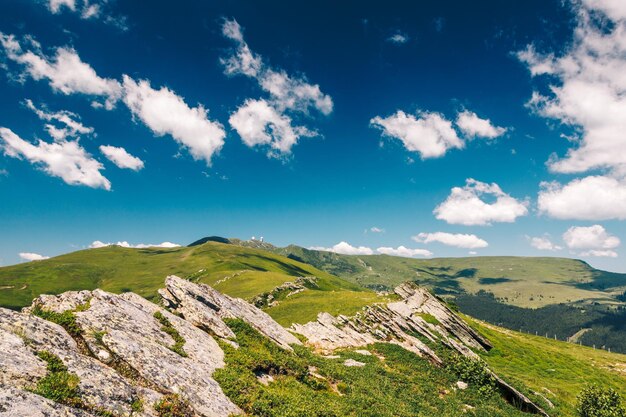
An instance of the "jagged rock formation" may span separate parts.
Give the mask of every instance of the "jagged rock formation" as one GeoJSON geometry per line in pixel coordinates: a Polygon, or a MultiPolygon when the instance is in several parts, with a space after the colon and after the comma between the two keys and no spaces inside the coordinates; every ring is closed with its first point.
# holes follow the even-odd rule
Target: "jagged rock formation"
{"type": "Polygon", "coordinates": [[[317,277],[298,277],[293,281],[285,282],[272,290],[255,296],[251,301],[252,304],[259,308],[276,306],[282,297],[287,298],[306,290],[310,288],[319,288],[317,281],[317,277]]]}
{"type": "Polygon", "coordinates": [[[223,338],[235,337],[222,318],[241,318],[284,348],[291,349],[290,345],[300,341],[275,322],[265,313],[242,300],[225,296],[207,286],[199,285],[173,276],[166,279],[166,288],[161,291],[167,304],[184,319],[132,293],[115,295],[100,290],[69,292],[56,296],[42,295],[21,313],[0,308],[0,416],[32,415],[22,414],[20,410],[32,409],[41,415],[96,415],[104,411],[121,416],[156,416],[153,406],[166,394],[175,393],[183,396],[197,416],[227,416],[242,413],[225,395],[212,377],[214,370],[224,366],[224,353],[212,335],[223,338]],[[58,404],[30,392],[46,374],[46,363],[36,355],[43,350],[59,358],[69,373],[78,376],[81,402],[74,408],[58,404]],[[36,316],[42,312],[67,315],[73,320],[67,329],[36,316]],[[143,404],[141,412],[133,411],[133,404],[143,404]],[[177,340],[183,342],[176,348],[177,340]]]}
{"type": "Polygon", "coordinates": [[[187,320],[212,332],[222,337],[234,336],[223,322],[223,318],[239,318],[244,320],[258,331],[285,349],[292,350],[290,344],[302,344],[299,340],[276,322],[267,314],[242,299],[230,297],[217,291],[205,284],[195,284],[175,276],[169,276],[166,280],[166,288],[159,291],[167,307],[187,320]]]}
{"type": "MultiPolygon", "coordinates": [[[[209,286],[170,276],[160,292],[165,309],[132,293],[117,295],[98,290],[65,293],[57,296],[42,295],[20,313],[0,308],[0,417],[17,416],[158,416],[159,402],[174,395],[181,397],[194,416],[217,417],[242,414],[241,410],[227,397],[212,376],[215,370],[224,366],[224,354],[216,338],[236,346],[233,333],[223,319],[241,318],[282,348],[293,351],[291,345],[302,344],[296,337],[259,309],[243,300],[222,294],[209,286]],[[71,399],[48,399],[41,386],[52,374],[75,382],[71,399]]],[[[395,290],[402,300],[384,305],[369,306],[353,317],[334,317],[322,312],[316,322],[293,326],[292,330],[307,337],[310,345],[328,353],[340,348],[358,347],[381,341],[398,344],[438,365],[443,362],[427,344],[442,343],[466,356],[479,358],[472,350],[491,349],[489,342],[475,332],[441,302],[425,290],[406,283],[395,290]]],[[[542,410],[499,377],[493,374],[503,394],[526,410],[546,415],[542,410]]],[[[367,366],[364,362],[349,359],[343,363],[347,366],[367,366]]],[[[365,350],[359,350],[364,356],[371,353],[365,350]]]]}
{"type": "MultiPolygon", "coordinates": [[[[442,302],[426,290],[411,283],[406,283],[397,287],[394,292],[401,297],[401,301],[389,303],[385,306],[381,305],[368,306],[352,317],[340,316],[334,317],[327,313],[319,313],[317,320],[303,325],[295,324],[290,327],[293,331],[307,337],[309,344],[327,354],[338,348],[360,347],[377,342],[385,342],[397,344],[419,355],[427,358],[437,366],[444,363],[427,344],[421,341],[418,337],[434,343],[441,343],[456,351],[462,355],[477,360],[481,359],[472,349],[487,351],[493,347],[487,340],[471,328],[442,302]]],[[[518,405],[524,410],[547,416],[541,408],[493,372],[489,370],[503,394],[509,401],[518,405]]]]}

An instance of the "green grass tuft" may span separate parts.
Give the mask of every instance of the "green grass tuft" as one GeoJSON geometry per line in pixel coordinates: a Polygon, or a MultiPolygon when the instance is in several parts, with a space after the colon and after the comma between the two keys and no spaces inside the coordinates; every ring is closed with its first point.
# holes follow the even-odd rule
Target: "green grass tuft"
{"type": "Polygon", "coordinates": [[[188,355],[184,350],[185,340],[166,317],[159,311],[154,313],[154,317],[158,320],[161,325],[161,330],[168,334],[174,339],[174,344],[168,348],[182,357],[187,357],[188,355]]]}

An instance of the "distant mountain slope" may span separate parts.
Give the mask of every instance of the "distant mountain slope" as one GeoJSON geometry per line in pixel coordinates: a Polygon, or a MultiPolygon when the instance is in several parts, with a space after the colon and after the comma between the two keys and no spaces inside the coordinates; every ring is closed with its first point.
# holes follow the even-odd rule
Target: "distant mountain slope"
{"type": "Polygon", "coordinates": [[[252,300],[255,296],[268,293],[271,297],[286,298],[270,308],[276,309],[276,319],[287,325],[292,316],[303,322],[314,319],[318,311],[325,310],[335,313],[351,313],[362,306],[380,300],[375,293],[306,264],[263,250],[211,241],[196,246],[167,249],[161,248],[135,249],[114,246],[79,251],[45,260],[0,268],[0,306],[16,309],[30,304],[31,300],[41,294],[57,294],[71,290],[91,290],[99,288],[116,293],[131,291],[149,299],[153,299],[165,276],[174,274],[212,285],[217,289],[231,295],[252,300]],[[306,289],[288,297],[289,291],[272,292],[278,287],[286,283],[295,281],[299,277],[315,277],[302,287],[306,289]],[[342,299],[342,303],[333,303],[327,292],[331,292],[342,299]]]}
{"type": "Polygon", "coordinates": [[[311,250],[292,245],[284,248],[275,248],[275,252],[310,264],[318,268],[364,286],[376,289],[388,289],[408,280],[428,286],[440,294],[468,292],[472,293],[483,290],[493,293],[497,298],[506,300],[508,304],[534,308],[557,303],[585,300],[612,302],[626,289],[626,275],[597,270],[583,261],[565,258],[496,256],[482,257],[417,259],[378,255],[361,256],[357,255],[343,255],[330,252],[311,250]]]}

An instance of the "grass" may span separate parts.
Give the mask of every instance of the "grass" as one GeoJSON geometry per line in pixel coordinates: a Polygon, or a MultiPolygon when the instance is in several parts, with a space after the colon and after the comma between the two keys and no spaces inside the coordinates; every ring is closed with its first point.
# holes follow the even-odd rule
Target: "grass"
{"type": "Polygon", "coordinates": [[[79,378],[74,374],[68,372],[67,368],[57,356],[45,350],[37,353],[38,357],[47,363],[47,374],[37,382],[36,388],[32,392],[56,402],[72,406],[81,405],[80,395],[78,390],[79,378]]]}
{"type": "Polygon", "coordinates": [[[230,399],[250,415],[291,417],[308,416],[400,417],[421,416],[527,416],[505,402],[497,393],[486,394],[470,383],[468,390],[454,390],[453,386],[457,379],[456,375],[444,369],[435,367],[427,361],[395,345],[381,343],[367,347],[374,355],[366,356],[350,351],[342,351],[340,359],[327,359],[313,354],[307,347],[295,346],[295,353],[284,351],[263,337],[241,320],[229,320],[228,324],[236,334],[240,349],[224,344],[226,367],[215,372],[214,376],[230,399]],[[365,363],[365,367],[346,367],[343,363],[348,357],[365,363]],[[258,377],[270,374],[272,381],[265,385],[259,382],[258,377]],[[471,413],[467,413],[468,406],[475,407],[471,413]]]}
{"type": "Polygon", "coordinates": [[[287,327],[294,323],[298,323],[303,324],[316,319],[319,312],[327,312],[333,315],[343,314],[346,315],[352,315],[367,305],[380,302],[389,301],[388,297],[381,297],[372,292],[359,292],[342,290],[320,291],[313,291],[307,290],[294,295],[280,302],[277,306],[269,308],[265,310],[270,316],[280,324],[287,327]]]}
{"type": "Polygon", "coordinates": [[[82,334],[82,330],[76,322],[76,318],[73,311],[67,310],[61,313],[49,310],[42,309],[38,304],[32,311],[32,314],[46,320],[50,321],[59,325],[63,327],[70,335],[75,336],[79,336],[82,334]]]}
{"type": "Polygon", "coordinates": [[[171,336],[174,341],[174,345],[173,345],[168,348],[182,357],[187,357],[188,355],[184,350],[184,346],[186,342],[184,338],[180,334],[174,327],[171,323],[168,318],[163,315],[159,310],[154,313],[154,317],[158,320],[161,325],[161,330],[171,336]]]}
{"type": "Polygon", "coordinates": [[[626,356],[586,347],[504,329],[465,317],[470,324],[484,335],[493,343],[494,347],[490,352],[481,355],[493,370],[508,381],[527,387],[533,399],[538,397],[531,392],[538,392],[554,403],[555,407],[550,416],[576,416],[576,397],[589,384],[594,384],[615,389],[622,397],[626,399],[626,356]]]}

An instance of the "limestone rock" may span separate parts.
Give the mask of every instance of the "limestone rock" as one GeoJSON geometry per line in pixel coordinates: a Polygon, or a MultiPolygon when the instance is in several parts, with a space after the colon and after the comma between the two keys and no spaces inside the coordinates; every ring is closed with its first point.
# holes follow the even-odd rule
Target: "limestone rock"
{"type": "Polygon", "coordinates": [[[192,323],[204,323],[217,335],[223,337],[233,337],[232,331],[226,327],[221,319],[228,318],[240,318],[283,348],[292,351],[291,344],[301,344],[299,340],[276,322],[267,314],[242,299],[230,297],[217,291],[206,284],[195,284],[175,276],[169,276],[166,280],[166,289],[159,291],[166,305],[192,323]]]}
{"type": "Polygon", "coordinates": [[[365,363],[351,359],[348,359],[344,361],[343,365],[349,367],[362,367],[366,365],[365,363]]]}
{"type": "Polygon", "coordinates": [[[59,404],[35,394],[13,387],[0,385],[0,417],[91,417],[95,415],[82,410],[69,407],[59,404]]]}
{"type": "Polygon", "coordinates": [[[0,308],[0,361],[2,372],[0,383],[23,389],[32,389],[40,378],[46,375],[46,363],[37,357],[37,352],[45,350],[59,357],[70,373],[76,374],[80,380],[78,388],[82,394],[82,400],[85,406],[104,409],[122,415],[130,415],[132,402],[140,397],[132,385],[116,372],[92,357],[81,354],[76,343],[61,326],[36,317],[0,308]]]}

